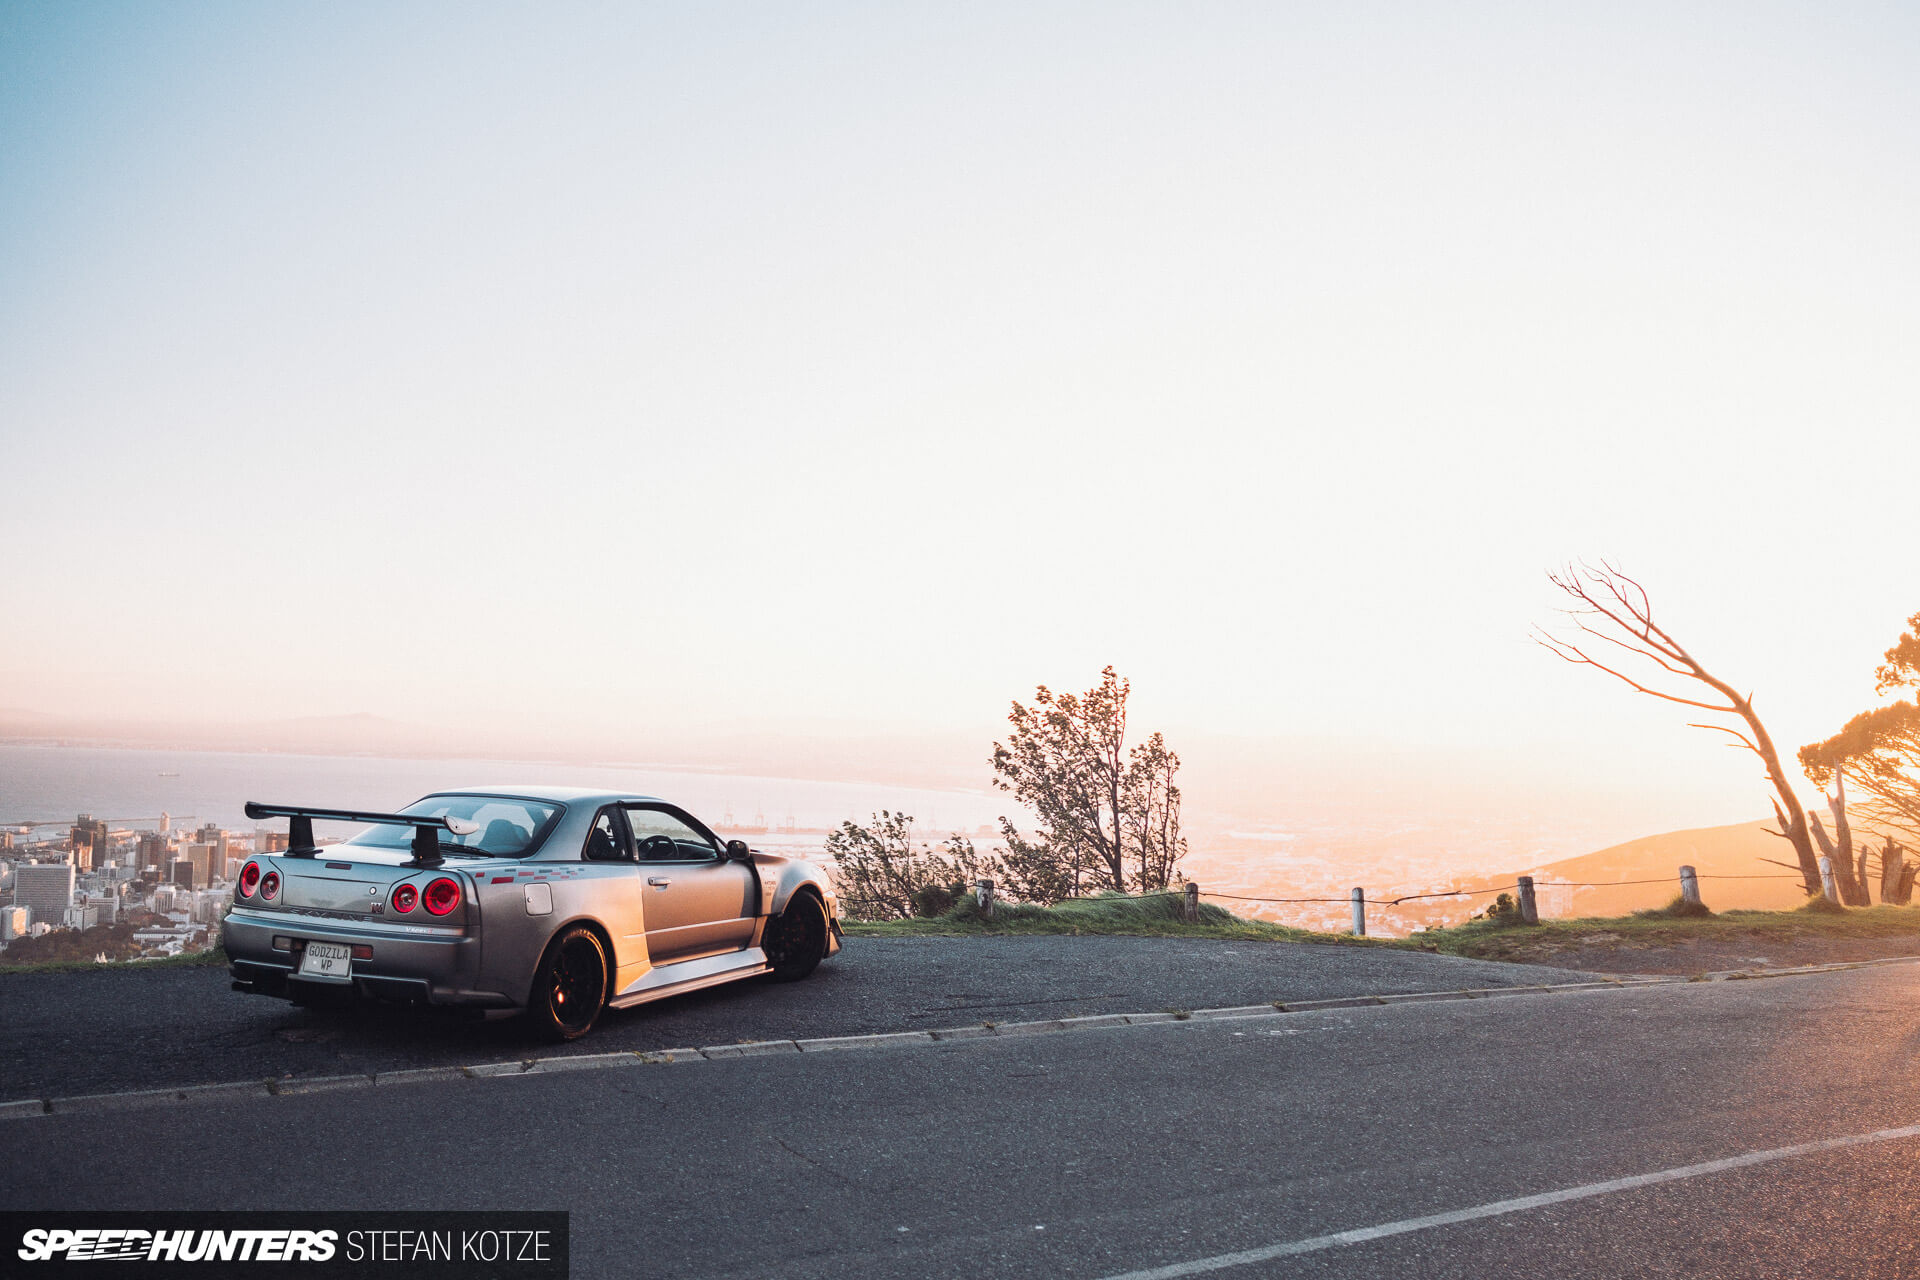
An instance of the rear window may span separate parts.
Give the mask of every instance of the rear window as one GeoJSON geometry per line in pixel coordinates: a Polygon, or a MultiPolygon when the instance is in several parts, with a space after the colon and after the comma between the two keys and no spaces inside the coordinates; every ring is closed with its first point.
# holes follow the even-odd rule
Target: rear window
{"type": "MultiPolygon", "coordinates": [[[[440,832],[441,842],[496,856],[521,856],[532,852],[543,841],[563,810],[559,805],[526,798],[470,795],[436,795],[427,797],[399,811],[406,816],[450,817],[478,824],[479,830],[469,835],[440,832]]],[[[393,849],[410,849],[413,836],[412,828],[389,825],[373,826],[348,840],[347,844],[393,849]]]]}

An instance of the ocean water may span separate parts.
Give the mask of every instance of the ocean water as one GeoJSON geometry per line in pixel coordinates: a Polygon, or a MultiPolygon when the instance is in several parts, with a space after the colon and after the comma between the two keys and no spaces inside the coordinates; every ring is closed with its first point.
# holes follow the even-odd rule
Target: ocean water
{"type": "Polygon", "coordinates": [[[430,792],[450,787],[541,783],[621,788],[674,801],[716,827],[731,813],[735,825],[756,825],[756,813],[773,829],[765,843],[781,842],[777,829],[791,818],[799,828],[832,828],[848,818],[865,823],[881,807],[914,814],[921,833],[935,841],[951,830],[972,831],[1006,810],[1006,801],[984,792],[921,790],[883,785],[674,771],[616,765],[579,766],[547,762],[351,757],[0,744],[0,827],[29,822],[71,823],[83,811],[122,827],[153,828],[164,811],[176,827],[209,823],[238,832],[256,826],[243,812],[246,801],[392,811],[430,792]]]}

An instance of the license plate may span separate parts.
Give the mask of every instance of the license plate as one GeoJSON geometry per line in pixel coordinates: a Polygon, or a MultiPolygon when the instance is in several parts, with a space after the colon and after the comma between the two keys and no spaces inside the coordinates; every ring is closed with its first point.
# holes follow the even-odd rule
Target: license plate
{"type": "Polygon", "coordinates": [[[350,979],[351,950],[349,945],[318,942],[309,942],[305,947],[298,971],[298,976],[337,979],[350,979]]]}

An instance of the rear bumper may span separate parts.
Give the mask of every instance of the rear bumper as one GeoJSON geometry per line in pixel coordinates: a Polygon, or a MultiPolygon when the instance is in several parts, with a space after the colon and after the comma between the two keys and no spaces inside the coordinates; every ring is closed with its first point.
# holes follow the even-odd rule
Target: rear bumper
{"type": "Polygon", "coordinates": [[[479,939],[460,931],[406,933],[392,926],[234,908],[222,924],[222,942],[230,961],[230,974],[237,990],[282,998],[330,994],[428,1004],[505,1008],[517,1007],[518,1002],[502,992],[476,989],[473,980],[479,971],[479,939]],[[300,948],[312,940],[371,947],[373,958],[353,960],[350,979],[313,979],[296,976],[300,948]],[[291,947],[275,947],[276,937],[291,942],[291,947]]]}

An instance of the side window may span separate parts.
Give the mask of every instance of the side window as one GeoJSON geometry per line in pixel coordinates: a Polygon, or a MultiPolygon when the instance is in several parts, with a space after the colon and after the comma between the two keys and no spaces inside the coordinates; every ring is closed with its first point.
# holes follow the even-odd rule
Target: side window
{"type": "Polygon", "coordinates": [[[656,809],[640,807],[628,807],[626,814],[640,861],[683,861],[718,858],[718,850],[709,840],[672,814],[656,809]]]}
{"type": "Polygon", "coordinates": [[[616,825],[614,812],[611,808],[600,811],[591,829],[582,852],[583,861],[605,861],[622,860],[625,856],[621,835],[616,825]]]}

